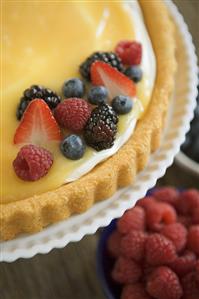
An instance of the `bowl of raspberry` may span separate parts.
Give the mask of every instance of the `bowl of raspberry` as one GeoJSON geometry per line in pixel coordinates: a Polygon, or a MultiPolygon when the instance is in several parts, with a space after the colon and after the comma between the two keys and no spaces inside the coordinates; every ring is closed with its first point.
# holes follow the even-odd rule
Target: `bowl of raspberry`
{"type": "Polygon", "coordinates": [[[110,225],[104,229],[99,241],[97,255],[97,265],[99,278],[105,294],[108,299],[199,299],[199,190],[193,189],[189,189],[181,191],[171,187],[161,187],[148,192],[147,196],[137,202],[136,206],[126,211],[121,218],[112,221],[110,225]]]}

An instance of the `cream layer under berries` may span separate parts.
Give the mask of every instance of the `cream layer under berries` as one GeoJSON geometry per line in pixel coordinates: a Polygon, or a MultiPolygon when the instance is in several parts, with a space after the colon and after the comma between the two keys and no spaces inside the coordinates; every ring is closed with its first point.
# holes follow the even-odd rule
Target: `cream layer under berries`
{"type": "Polygon", "coordinates": [[[155,60],[152,48],[137,1],[132,1],[132,11],[123,3],[95,4],[82,4],[68,3],[43,5],[43,3],[31,5],[30,3],[25,4],[23,11],[20,2],[12,7],[8,3],[4,8],[9,20],[8,28],[4,33],[5,79],[3,83],[5,90],[4,100],[2,104],[2,147],[1,164],[4,175],[1,202],[8,202],[18,200],[56,188],[65,183],[79,178],[105,159],[116,153],[132,134],[143,107],[146,109],[152,93],[155,76],[155,60]],[[56,11],[66,17],[54,28],[53,15],[56,4],[56,11]],[[66,37],[60,34],[61,25],[67,28],[66,37]],[[71,16],[77,20],[73,30],[70,26],[71,16]],[[53,46],[48,48],[49,40],[54,37],[53,46]],[[39,85],[32,85],[33,82],[38,82],[54,90],[39,85]],[[15,25],[20,15],[20,22],[17,30],[15,25]],[[16,61],[14,67],[10,60],[14,57],[16,61]],[[28,18],[29,22],[26,30],[23,29],[28,18]],[[42,12],[43,19],[36,17],[42,12]],[[80,64],[80,75],[76,72],[80,64]],[[88,36],[86,43],[82,36],[88,36]],[[49,38],[44,35],[51,31],[49,38]],[[23,95],[19,103],[20,95],[23,91],[23,95]],[[15,55],[12,53],[15,44],[15,55]],[[17,115],[18,123],[15,117],[15,110],[17,115]],[[42,40],[46,41],[37,46],[42,40]],[[33,21],[34,10],[36,16],[33,21]]]}

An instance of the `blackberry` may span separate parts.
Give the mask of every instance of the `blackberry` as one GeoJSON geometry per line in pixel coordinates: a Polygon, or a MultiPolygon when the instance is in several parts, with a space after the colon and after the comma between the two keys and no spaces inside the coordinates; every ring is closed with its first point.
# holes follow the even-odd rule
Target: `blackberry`
{"type": "Polygon", "coordinates": [[[87,144],[96,150],[99,151],[110,148],[113,146],[115,138],[117,131],[118,116],[117,115],[112,108],[112,107],[106,104],[101,104],[92,111],[91,116],[88,121],[85,127],[84,132],[84,137],[87,144]]]}
{"type": "Polygon", "coordinates": [[[114,67],[120,71],[123,72],[124,69],[120,58],[115,53],[111,52],[95,52],[90,56],[81,64],[79,69],[82,76],[84,78],[88,80],[90,80],[90,67],[92,63],[98,60],[98,61],[102,61],[109,64],[113,67],[114,67]]]}
{"type": "Polygon", "coordinates": [[[20,102],[18,106],[16,115],[18,120],[20,120],[30,101],[31,102],[33,99],[38,98],[43,99],[51,109],[53,109],[60,103],[61,99],[59,96],[50,89],[39,85],[32,85],[31,87],[27,89],[23,92],[23,96],[21,97],[20,102]]]}

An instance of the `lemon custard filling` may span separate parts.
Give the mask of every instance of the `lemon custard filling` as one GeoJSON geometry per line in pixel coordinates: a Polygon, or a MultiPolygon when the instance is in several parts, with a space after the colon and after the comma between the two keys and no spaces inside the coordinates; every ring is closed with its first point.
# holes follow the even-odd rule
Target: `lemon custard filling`
{"type": "Polygon", "coordinates": [[[29,1],[25,3],[19,1],[15,3],[3,2],[3,9],[3,89],[2,118],[3,128],[1,128],[2,148],[2,170],[5,175],[2,177],[3,185],[1,202],[6,203],[29,197],[58,187],[67,182],[74,181],[88,172],[99,163],[116,153],[132,134],[137,121],[141,114],[142,108],[146,109],[151,97],[156,73],[156,67],[155,58],[150,40],[144,22],[140,7],[137,1],[133,1],[130,5],[124,2],[93,3],[85,2],[48,2],[33,2],[29,1]],[[13,137],[19,123],[16,118],[16,108],[23,91],[33,84],[40,84],[50,88],[61,95],[61,85],[66,79],[79,77],[78,66],[92,53],[96,51],[112,51],[119,40],[138,40],[143,45],[143,55],[141,65],[143,72],[143,80],[137,84],[137,93],[133,100],[133,109],[128,114],[119,116],[118,129],[116,139],[112,148],[98,152],[87,146],[84,156],[76,161],[67,159],[61,154],[57,140],[41,144],[53,154],[53,165],[48,174],[36,182],[26,182],[17,177],[13,169],[12,164],[21,146],[13,144],[13,137]],[[59,15],[59,20],[54,22],[54,11],[59,15]]]}

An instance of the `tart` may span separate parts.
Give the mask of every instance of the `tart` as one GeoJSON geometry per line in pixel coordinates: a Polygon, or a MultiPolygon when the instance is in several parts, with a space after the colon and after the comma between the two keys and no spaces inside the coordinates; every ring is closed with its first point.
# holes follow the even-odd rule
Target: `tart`
{"type": "MultiPolygon", "coordinates": [[[[4,89],[2,107],[1,145],[1,169],[2,179],[0,215],[0,239],[5,240],[11,239],[20,233],[31,233],[39,231],[48,225],[66,218],[75,213],[82,213],[91,207],[96,201],[103,200],[113,195],[118,189],[132,183],[137,173],[144,168],[152,152],[159,148],[170,99],[174,86],[176,66],[174,27],[166,7],[162,1],[141,1],[133,1],[131,9],[124,3],[97,4],[74,3],[34,4],[18,2],[13,6],[8,3],[3,6],[3,37],[5,44],[3,48],[4,71],[3,84],[4,89]],[[143,69],[143,80],[136,84],[119,70],[114,68],[109,59],[107,63],[97,58],[90,67],[90,80],[95,85],[105,86],[109,98],[115,98],[122,93],[128,98],[133,98],[133,107],[124,115],[117,115],[114,109],[118,104],[105,103],[94,107],[84,99],[79,99],[78,93],[69,100],[60,101],[59,89],[64,80],[77,76],[78,66],[92,53],[98,51],[112,52],[120,40],[141,40],[143,55],[141,65],[143,69]],[[18,171],[20,155],[30,153],[32,149],[26,148],[31,142],[34,146],[33,151],[41,157],[45,156],[47,161],[39,177],[34,175],[30,178],[18,171]],[[100,145],[91,139],[93,119],[100,118],[103,113],[108,116],[107,126],[113,138],[100,145]],[[18,104],[21,95],[25,89],[37,82],[54,90],[42,89],[41,99],[32,99],[24,111],[18,104]],[[66,151],[66,142],[73,143],[74,139],[60,141],[63,136],[68,136],[70,130],[77,132],[75,141],[81,150],[77,159],[66,151]],[[70,117],[69,126],[62,118],[62,111],[66,111],[70,117]],[[72,122],[73,113],[76,109],[83,111],[79,120],[80,113],[72,122]],[[42,137],[37,145],[37,136],[32,130],[42,131],[42,137]],[[54,11],[61,17],[54,22],[54,11]],[[49,107],[56,102],[56,107],[52,112],[49,107]],[[77,131],[84,126],[84,133],[77,131]],[[20,124],[15,115],[17,109],[17,118],[21,118],[20,124]],[[88,145],[85,151],[84,138],[88,145]],[[110,120],[115,123],[109,126],[110,120]],[[77,122],[80,127],[76,127],[77,122]]],[[[117,68],[120,68],[120,60],[130,59],[121,55],[120,48],[125,43],[119,43],[115,50],[118,55],[117,68]]],[[[134,64],[140,64],[140,44],[138,54],[134,59],[134,64]]],[[[29,97],[29,89],[24,92],[23,99],[29,97]]],[[[62,88],[65,96],[69,90],[64,88],[68,83],[62,88]]],[[[81,73],[86,69],[80,66],[81,73]]]]}

